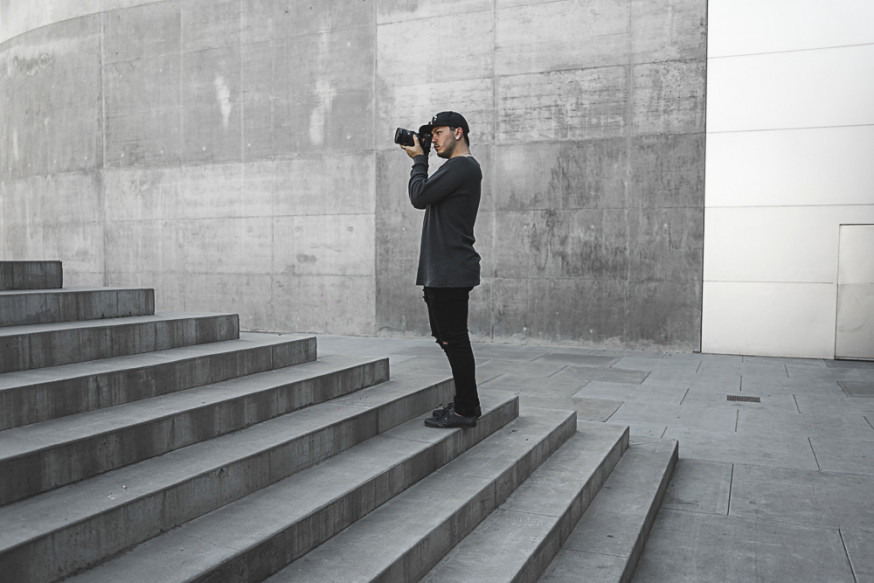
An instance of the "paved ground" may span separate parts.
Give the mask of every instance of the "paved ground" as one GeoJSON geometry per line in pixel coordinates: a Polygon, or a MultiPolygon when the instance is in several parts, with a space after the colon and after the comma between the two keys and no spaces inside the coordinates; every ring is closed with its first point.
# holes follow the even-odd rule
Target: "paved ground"
{"type": "MultiPolygon", "coordinates": [[[[677,439],[681,458],[633,580],[637,583],[806,582],[874,582],[874,363],[670,353],[613,351],[556,347],[479,344],[474,347],[481,393],[494,389],[519,393],[523,412],[526,404],[578,410],[578,418],[630,426],[632,444],[654,439],[677,439]],[[755,397],[759,402],[728,399],[755,397]]],[[[430,340],[318,336],[319,352],[390,357],[392,369],[449,369],[440,349],[430,340]]]]}

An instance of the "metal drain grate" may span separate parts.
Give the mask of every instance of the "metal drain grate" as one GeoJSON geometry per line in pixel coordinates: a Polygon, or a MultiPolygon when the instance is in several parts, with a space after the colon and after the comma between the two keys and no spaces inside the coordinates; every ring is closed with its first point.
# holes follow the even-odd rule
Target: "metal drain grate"
{"type": "Polygon", "coordinates": [[[760,397],[741,395],[727,395],[727,400],[730,401],[745,402],[749,402],[760,403],[761,401],[760,397]]]}

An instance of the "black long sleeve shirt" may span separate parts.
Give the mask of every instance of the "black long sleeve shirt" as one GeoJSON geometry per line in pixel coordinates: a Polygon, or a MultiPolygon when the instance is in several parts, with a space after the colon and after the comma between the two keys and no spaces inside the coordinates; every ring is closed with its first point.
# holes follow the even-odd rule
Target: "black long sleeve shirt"
{"type": "Polygon", "coordinates": [[[422,232],[416,285],[428,287],[473,287],[480,284],[480,257],[474,248],[474,227],[481,196],[482,173],[478,162],[471,156],[459,156],[448,159],[429,179],[427,155],[414,157],[408,188],[411,203],[416,208],[425,210],[422,232]]]}

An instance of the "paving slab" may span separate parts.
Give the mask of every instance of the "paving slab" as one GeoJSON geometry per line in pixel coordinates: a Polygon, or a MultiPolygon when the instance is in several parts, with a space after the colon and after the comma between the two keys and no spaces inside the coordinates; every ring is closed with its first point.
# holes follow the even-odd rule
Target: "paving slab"
{"type": "Polygon", "coordinates": [[[823,414],[811,413],[804,414],[796,411],[788,412],[751,407],[739,404],[739,414],[737,430],[741,433],[771,435],[777,433],[790,433],[810,437],[855,441],[874,441],[874,431],[861,413],[852,413],[837,410],[823,414]]]}
{"type": "Polygon", "coordinates": [[[666,382],[658,380],[653,382],[648,378],[628,395],[627,400],[631,401],[661,404],[671,404],[680,405],[684,400],[690,390],[689,387],[682,383],[666,382]]]}
{"type": "Polygon", "coordinates": [[[851,528],[840,530],[846,547],[849,560],[856,578],[856,583],[874,583],[874,529],[858,529],[851,528]]]}
{"type": "Polygon", "coordinates": [[[774,468],[741,464],[735,464],[731,489],[731,516],[777,520],[821,526],[865,528],[874,526],[874,505],[870,496],[874,489],[874,476],[869,475],[774,468]]]}
{"type": "Polygon", "coordinates": [[[820,413],[829,416],[839,416],[848,411],[854,411],[864,415],[874,413],[874,399],[855,399],[844,395],[839,397],[800,394],[794,395],[799,411],[803,414],[813,414],[820,413]]]}
{"type": "Polygon", "coordinates": [[[564,362],[544,362],[514,361],[492,359],[484,362],[478,360],[477,371],[477,376],[482,375],[509,374],[521,376],[536,377],[548,377],[558,372],[567,366],[564,362]]]}
{"type": "Polygon", "coordinates": [[[846,394],[851,397],[861,397],[874,398],[874,380],[869,380],[865,381],[838,381],[838,383],[846,394]]]}
{"type": "Polygon", "coordinates": [[[579,419],[583,420],[604,421],[610,418],[621,405],[624,401],[587,398],[579,398],[575,397],[572,402],[576,409],[579,419]]]}
{"type": "Polygon", "coordinates": [[[665,508],[660,512],[634,576],[633,583],[739,583],[769,583],[785,581],[856,583],[838,529],[795,524],[768,520],[760,520],[681,511],[665,508]]]}
{"type": "Polygon", "coordinates": [[[869,440],[863,441],[857,440],[811,437],[809,439],[821,470],[854,473],[861,473],[874,475],[874,442],[869,440]]]}
{"type": "Polygon", "coordinates": [[[599,367],[604,368],[612,366],[619,359],[615,357],[607,356],[584,354],[573,352],[551,351],[537,358],[534,362],[558,362],[577,367],[599,367]]]}
{"type": "Polygon", "coordinates": [[[596,398],[625,401],[638,388],[638,384],[621,383],[598,381],[591,381],[584,386],[571,396],[575,399],[582,398],[596,398]]]}
{"type": "Polygon", "coordinates": [[[601,367],[589,367],[569,366],[556,373],[555,377],[570,376],[576,378],[584,378],[596,381],[633,384],[637,385],[643,382],[648,375],[648,371],[632,370],[628,370],[612,367],[607,368],[601,367]]]}
{"type": "Polygon", "coordinates": [[[661,404],[642,402],[626,401],[610,419],[610,422],[623,424],[643,422],[653,424],[661,424],[669,426],[694,427],[706,428],[716,431],[734,431],[736,427],[737,413],[737,408],[730,405],[704,404],[686,401],[683,405],[661,404]]]}
{"type": "Polygon", "coordinates": [[[733,480],[733,464],[687,459],[681,457],[678,461],[661,507],[673,509],[720,515],[728,515],[729,503],[733,480]]]}
{"type": "Polygon", "coordinates": [[[683,399],[682,404],[709,404],[722,407],[727,406],[733,407],[740,411],[752,410],[771,411],[777,411],[787,413],[799,413],[797,402],[793,394],[766,395],[761,393],[744,391],[732,392],[723,392],[703,391],[695,389],[690,389],[683,399]],[[737,397],[743,398],[756,398],[759,402],[732,400],[737,397]]]}
{"type": "Polygon", "coordinates": [[[827,378],[815,377],[770,379],[757,377],[746,376],[742,378],[743,384],[742,391],[753,394],[805,394],[813,396],[841,397],[841,389],[836,380],[827,378]]]}
{"type": "Polygon", "coordinates": [[[777,434],[771,436],[751,435],[725,431],[709,431],[705,429],[677,426],[669,426],[663,437],[679,441],[683,457],[730,463],[746,463],[778,467],[815,470],[819,469],[808,439],[802,436],[777,434]]]}

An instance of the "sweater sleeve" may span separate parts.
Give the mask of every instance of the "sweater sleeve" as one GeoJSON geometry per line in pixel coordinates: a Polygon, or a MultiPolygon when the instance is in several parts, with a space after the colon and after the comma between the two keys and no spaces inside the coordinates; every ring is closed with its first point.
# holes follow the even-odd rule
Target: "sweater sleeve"
{"type": "Polygon", "coordinates": [[[418,209],[424,209],[429,205],[439,202],[455,192],[464,182],[464,173],[447,161],[442,167],[429,178],[428,173],[428,161],[426,156],[415,156],[408,187],[410,200],[413,206],[418,209]]]}

